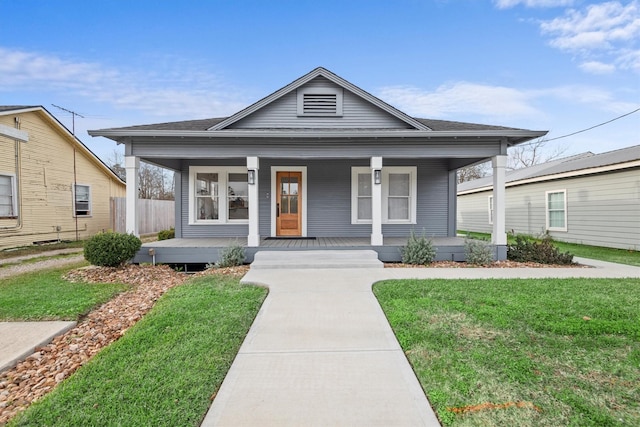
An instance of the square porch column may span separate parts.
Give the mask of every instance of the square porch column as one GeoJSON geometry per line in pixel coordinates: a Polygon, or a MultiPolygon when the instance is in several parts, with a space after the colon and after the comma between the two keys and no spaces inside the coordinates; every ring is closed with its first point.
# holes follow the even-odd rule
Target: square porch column
{"type": "Polygon", "coordinates": [[[507,159],[507,155],[500,155],[492,157],[493,179],[493,220],[492,243],[496,245],[506,245],[507,243],[506,230],[505,232],[506,224],[505,217],[506,213],[505,202],[505,170],[507,159]]]}
{"type": "Polygon", "coordinates": [[[126,232],[139,237],[139,230],[138,226],[139,222],[139,213],[137,207],[139,180],[139,157],[133,156],[125,156],[126,182],[126,232]]]}
{"type": "Polygon", "coordinates": [[[249,206],[248,213],[249,219],[247,243],[249,247],[260,247],[259,222],[259,198],[258,185],[259,157],[247,157],[248,181],[248,200],[249,206]]]}
{"type": "Polygon", "coordinates": [[[374,246],[383,246],[382,221],[382,186],[381,182],[382,178],[382,157],[371,157],[371,161],[370,164],[371,170],[372,220],[371,245],[374,246]]]}

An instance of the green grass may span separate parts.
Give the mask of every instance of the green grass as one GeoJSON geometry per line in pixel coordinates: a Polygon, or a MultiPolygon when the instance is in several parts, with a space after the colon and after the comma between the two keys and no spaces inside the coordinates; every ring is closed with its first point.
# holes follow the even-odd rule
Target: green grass
{"type": "MultiPolygon", "coordinates": [[[[627,250],[569,243],[562,242],[554,240],[554,244],[562,252],[571,252],[574,256],[624,264],[636,266],[640,266],[640,251],[627,250]]],[[[491,240],[491,235],[486,233],[470,232],[459,230],[458,234],[467,235],[473,238],[487,240],[491,240]]],[[[508,235],[508,243],[515,243],[513,235],[508,235]]]]}
{"type": "Polygon", "coordinates": [[[16,248],[9,249],[0,251],[0,260],[10,258],[21,256],[37,254],[54,250],[72,248],[82,248],[85,241],[72,241],[70,242],[64,242],[42,245],[35,245],[16,248]]]}
{"type": "Polygon", "coordinates": [[[430,401],[444,425],[465,426],[640,426],[640,282],[636,279],[547,279],[542,280],[423,280],[389,281],[376,284],[374,290],[430,401]],[[461,410],[486,403],[505,404],[522,401],[525,407],[476,410],[457,414],[453,408],[461,410]]]}
{"type": "Polygon", "coordinates": [[[67,271],[87,264],[83,262],[58,269],[43,270],[31,273],[26,273],[0,280],[0,321],[66,320],[76,320],[82,315],[87,313],[93,308],[111,299],[114,295],[129,288],[126,284],[99,284],[71,283],[61,278],[67,271]]]}
{"type": "Polygon", "coordinates": [[[211,397],[219,388],[267,292],[264,288],[240,286],[239,279],[208,276],[172,289],[160,299],[152,310],[119,340],[99,353],[95,358],[43,399],[33,405],[23,414],[16,417],[9,425],[16,426],[198,426],[211,403],[211,397]]]}

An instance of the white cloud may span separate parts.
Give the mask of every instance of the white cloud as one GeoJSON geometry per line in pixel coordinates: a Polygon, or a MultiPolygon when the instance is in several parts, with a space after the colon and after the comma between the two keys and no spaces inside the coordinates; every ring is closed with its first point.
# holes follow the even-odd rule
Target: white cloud
{"type": "Polygon", "coordinates": [[[8,49],[0,47],[0,92],[22,91],[69,93],[105,103],[120,109],[134,110],[157,116],[178,117],[198,117],[228,115],[247,105],[238,96],[214,75],[204,72],[193,71],[193,64],[183,64],[185,69],[175,70],[165,70],[161,73],[147,74],[123,71],[97,63],[73,61],[52,55],[8,49]]]}
{"type": "Polygon", "coordinates": [[[499,9],[506,9],[514,7],[520,4],[530,8],[541,8],[560,7],[569,6],[575,2],[572,0],[495,0],[494,2],[499,9]]]}
{"type": "Polygon", "coordinates": [[[382,88],[379,92],[380,97],[397,106],[402,110],[410,114],[432,118],[450,118],[463,115],[479,116],[489,119],[500,119],[504,122],[504,118],[530,117],[541,113],[530,103],[530,95],[517,89],[499,86],[492,86],[467,82],[457,82],[440,86],[434,91],[425,91],[419,88],[399,86],[382,88]]]}
{"type": "Polygon", "coordinates": [[[556,48],[573,53],[583,59],[582,69],[588,72],[595,72],[600,73],[605,70],[604,65],[608,65],[607,71],[616,65],[621,69],[637,70],[638,42],[640,38],[640,1],[634,0],[626,4],[615,1],[588,5],[583,10],[570,9],[565,12],[564,16],[540,23],[540,27],[543,33],[551,37],[550,45],[556,48]]]}
{"type": "Polygon", "coordinates": [[[584,71],[588,73],[595,74],[609,74],[613,73],[616,69],[615,65],[610,64],[606,64],[598,61],[588,61],[580,64],[580,68],[584,71]]]}

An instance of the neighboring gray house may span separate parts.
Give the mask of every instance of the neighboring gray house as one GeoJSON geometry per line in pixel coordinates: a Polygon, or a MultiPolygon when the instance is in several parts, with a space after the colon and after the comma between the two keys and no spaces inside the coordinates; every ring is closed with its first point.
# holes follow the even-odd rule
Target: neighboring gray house
{"type": "MultiPolygon", "coordinates": [[[[598,154],[586,153],[506,173],[506,229],[513,232],[534,235],[541,235],[547,232],[556,240],[589,245],[636,250],[640,250],[640,145],[598,154]]],[[[458,228],[465,231],[492,232],[492,183],[491,176],[458,184],[458,228]]]]}
{"type": "Polygon", "coordinates": [[[496,216],[498,223],[493,241],[498,257],[505,257],[506,234],[500,224],[504,186],[500,184],[503,176],[508,147],[542,136],[547,132],[493,126],[414,118],[398,110],[324,68],[318,68],[230,117],[89,131],[92,136],[103,136],[125,145],[128,191],[127,230],[137,234],[135,202],[137,169],[141,160],[175,170],[176,184],[176,239],[144,245],[135,261],[150,261],[149,249],[154,249],[157,262],[200,263],[215,261],[220,248],[236,241],[247,247],[247,261],[251,261],[256,250],[279,250],[333,248],[366,248],[376,250],[382,260],[400,260],[400,250],[412,230],[434,238],[439,259],[462,259],[463,243],[456,235],[456,170],[482,160],[493,160],[496,179],[496,216]]]}

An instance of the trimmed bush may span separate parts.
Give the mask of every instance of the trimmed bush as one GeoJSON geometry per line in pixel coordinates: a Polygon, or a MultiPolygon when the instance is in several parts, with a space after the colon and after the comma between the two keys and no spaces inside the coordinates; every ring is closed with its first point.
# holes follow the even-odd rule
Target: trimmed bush
{"type": "Polygon", "coordinates": [[[545,235],[540,241],[521,235],[516,235],[514,244],[507,245],[507,259],[520,262],[534,262],[544,264],[554,264],[567,265],[573,263],[573,254],[567,252],[561,253],[557,247],[553,245],[553,241],[549,235],[545,235]]]}
{"type": "Polygon", "coordinates": [[[121,265],[132,259],[141,246],[141,240],[137,237],[131,234],[118,233],[114,232],[99,233],[93,236],[86,241],[84,247],[84,256],[87,261],[94,265],[101,266],[116,267],[121,265]]]}
{"type": "Polygon", "coordinates": [[[419,237],[418,238],[412,230],[407,243],[408,244],[401,249],[401,254],[402,262],[406,264],[423,265],[429,264],[435,259],[436,251],[431,240],[426,238],[424,234],[419,237]]]}
{"type": "Polygon", "coordinates": [[[161,230],[158,234],[158,240],[166,240],[170,239],[175,238],[175,228],[171,228],[166,230],[161,230]]]}
{"type": "Polygon", "coordinates": [[[238,244],[234,244],[223,249],[219,253],[219,259],[216,264],[215,263],[216,268],[221,268],[237,266],[243,265],[245,260],[245,252],[244,247],[238,244]]]}
{"type": "Polygon", "coordinates": [[[490,265],[494,260],[494,255],[492,246],[485,241],[469,238],[465,238],[465,250],[466,262],[475,265],[490,265]]]}

